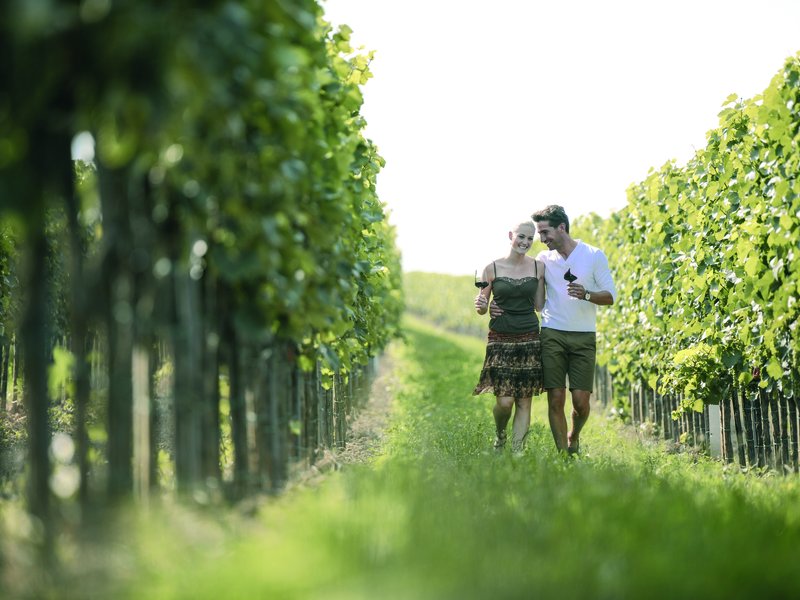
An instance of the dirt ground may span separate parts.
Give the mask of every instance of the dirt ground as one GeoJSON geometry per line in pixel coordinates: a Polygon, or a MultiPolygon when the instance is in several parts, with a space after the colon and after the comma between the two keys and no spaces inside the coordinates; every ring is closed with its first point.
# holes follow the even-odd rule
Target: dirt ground
{"type": "Polygon", "coordinates": [[[369,398],[365,406],[358,411],[349,427],[346,448],[335,456],[341,465],[367,462],[379,452],[384,441],[391,412],[393,393],[396,387],[396,383],[390,358],[384,355],[380,361],[377,375],[371,386],[369,398]]]}
{"type": "Polygon", "coordinates": [[[392,408],[392,400],[397,387],[397,382],[391,358],[385,353],[380,359],[376,376],[371,385],[369,398],[364,406],[357,410],[348,426],[346,447],[342,450],[329,450],[309,468],[291,478],[289,487],[296,485],[315,485],[330,471],[342,469],[350,465],[367,463],[380,452],[385,439],[392,408]]]}

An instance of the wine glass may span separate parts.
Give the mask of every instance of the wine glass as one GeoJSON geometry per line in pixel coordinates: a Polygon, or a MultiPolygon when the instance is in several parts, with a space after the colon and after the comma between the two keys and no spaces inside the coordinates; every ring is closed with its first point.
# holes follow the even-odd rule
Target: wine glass
{"type": "MultiPolygon", "coordinates": [[[[565,274],[564,273],[564,278],[568,283],[568,285],[571,284],[579,278],[570,272],[572,271],[568,268],[565,274]]],[[[573,296],[570,296],[569,299],[572,300],[577,299],[573,296]]]]}
{"type": "Polygon", "coordinates": [[[481,289],[486,288],[489,284],[489,282],[487,281],[478,280],[478,272],[476,268],[475,273],[475,278],[474,283],[475,287],[481,289]]]}

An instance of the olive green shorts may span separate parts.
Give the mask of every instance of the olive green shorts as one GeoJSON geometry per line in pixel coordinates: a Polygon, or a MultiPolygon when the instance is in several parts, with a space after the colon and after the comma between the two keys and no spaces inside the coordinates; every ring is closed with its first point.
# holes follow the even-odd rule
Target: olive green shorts
{"type": "Polygon", "coordinates": [[[567,387],[565,377],[569,376],[569,388],[593,392],[596,349],[596,332],[573,332],[542,328],[540,334],[542,355],[543,385],[545,389],[567,387]]]}

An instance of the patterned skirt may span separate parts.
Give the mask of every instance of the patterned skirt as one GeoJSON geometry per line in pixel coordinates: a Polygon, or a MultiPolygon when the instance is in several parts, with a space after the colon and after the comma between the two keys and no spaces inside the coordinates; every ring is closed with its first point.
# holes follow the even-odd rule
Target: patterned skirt
{"type": "Polygon", "coordinates": [[[543,390],[543,380],[541,356],[541,344],[538,332],[519,334],[498,333],[489,331],[485,359],[478,384],[473,391],[473,396],[488,392],[501,397],[525,398],[541,394],[543,390]]]}

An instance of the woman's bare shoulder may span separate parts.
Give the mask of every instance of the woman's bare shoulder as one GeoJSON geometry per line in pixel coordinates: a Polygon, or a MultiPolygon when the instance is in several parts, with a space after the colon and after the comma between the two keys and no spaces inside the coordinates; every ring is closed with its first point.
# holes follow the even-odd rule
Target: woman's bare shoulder
{"type": "Polygon", "coordinates": [[[496,268],[500,261],[496,260],[491,262],[490,262],[484,267],[483,272],[484,275],[493,278],[495,273],[496,268]]]}

